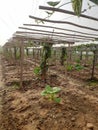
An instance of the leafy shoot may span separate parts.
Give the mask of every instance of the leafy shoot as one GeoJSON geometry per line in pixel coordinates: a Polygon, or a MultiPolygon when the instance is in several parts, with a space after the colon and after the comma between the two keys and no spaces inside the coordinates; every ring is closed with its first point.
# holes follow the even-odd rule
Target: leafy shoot
{"type": "Polygon", "coordinates": [[[45,89],[41,92],[41,95],[47,97],[48,97],[48,99],[57,103],[60,103],[61,102],[61,98],[59,98],[57,97],[57,93],[58,93],[62,90],[58,87],[51,87],[50,85],[46,85],[45,89]]]}

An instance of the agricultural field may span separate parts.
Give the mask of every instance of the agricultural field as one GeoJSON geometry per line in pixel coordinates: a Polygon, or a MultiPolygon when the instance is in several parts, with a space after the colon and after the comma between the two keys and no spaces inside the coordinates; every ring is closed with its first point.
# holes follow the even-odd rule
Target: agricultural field
{"type": "Polygon", "coordinates": [[[0,4],[0,46],[0,130],[98,130],[98,0],[51,0],[23,0],[11,0],[7,1],[3,0],[0,4]]]}
{"type": "Polygon", "coordinates": [[[78,47],[71,47],[71,53],[69,53],[69,48],[61,47],[57,49],[53,48],[49,45],[44,45],[42,49],[33,48],[33,52],[24,50],[24,56],[22,64],[21,61],[21,56],[17,49],[16,57],[17,58],[13,57],[13,51],[7,52],[5,55],[1,54],[1,63],[3,76],[2,79],[5,83],[5,87],[1,89],[3,90],[2,99],[2,104],[3,108],[2,115],[2,123],[1,127],[5,130],[32,130],[60,130],[58,129],[67,130],[98,130],[98,58],[90,51],[91,54],[87,53],[81,56],[80,50],[76,51],[78,47]],[[94,72],[92,71],[94,67],[94,72]]]}

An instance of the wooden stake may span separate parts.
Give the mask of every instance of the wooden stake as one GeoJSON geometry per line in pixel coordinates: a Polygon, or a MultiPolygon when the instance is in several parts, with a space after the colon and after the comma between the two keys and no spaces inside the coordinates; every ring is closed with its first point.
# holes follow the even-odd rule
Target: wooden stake
{"type": "Polygon", "coordinates": [[[24,56],[24,46],[22,41],[19,42],[21,42],[20,45],[21,45],[20,48],[20,54],[21,52],[20,59],[20,86],[23,90],[23,68],[24,56]]]}

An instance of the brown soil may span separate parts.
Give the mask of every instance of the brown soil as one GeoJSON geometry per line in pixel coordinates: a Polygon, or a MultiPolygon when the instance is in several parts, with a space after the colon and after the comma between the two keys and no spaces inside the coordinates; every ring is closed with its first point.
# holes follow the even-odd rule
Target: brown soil
{"type": "Polygon", "coordinates": [[[2,127],[2,115],[3,117],[2,112],[2,107],[3,109],[2,103],[2,99],[4,91],[4,84],[2,80],[2,69],[1,60],[1,56],[0,59],[0,130],[4,130],[2,127]]]}
{"type": "Polygon", "coordinates": [[[14,87],[16,86],[6,86],[4,89],[2,96],[2,103],[3,109],[1,110],[2,114],[0,120],[2,121],[1,128],[4,128],[4,130],[98,130],[98,83],[92,84],[90,84],[87,82],[80,81],[76,79],[71,78],[71,77],[66,80],[63,73],[60,74],[55,68],[55,75],[53,80],[53,76],[52,74],[52,79],[49,75],[45,84],[43,81],[33,79],[32,83],[26,84],[24,86],[24,90],[20,90],[16,88],[14,87]],[[62,100],[60,104],[58,104],[52,101],[50,101],[45,98],[41,96],[41,92],[44,88],[46,84],[49,84],[53,86],[57,86],[61,87],[61,91],[58,96],[61,97],[62,100]]]}
{"type": "Polygon", "coordinates": [[[71,79],[68,82],[65,86],[61,86],[62,90],[59,95],[62,99],[62,101],[59,105],[42,97],[40,94],[43,89],[43,83],[37,82],[35,81],[28,90],[24,91],[16,90],[12,89],[11,87],[7,88],[7,93],[6,91],[4,95],[3,93],[3,115],[5,115],[2,119],[2,124],[5,129],[6,130],[61,130],[86,130],[88,123],[92,123],[91,124],[94,130],[98,130],[98,89],[96,88],[92,90],[89,90],[91,89],[85,87],[83,83],[77,82],[76,84],[76,81],[71,79]]]}

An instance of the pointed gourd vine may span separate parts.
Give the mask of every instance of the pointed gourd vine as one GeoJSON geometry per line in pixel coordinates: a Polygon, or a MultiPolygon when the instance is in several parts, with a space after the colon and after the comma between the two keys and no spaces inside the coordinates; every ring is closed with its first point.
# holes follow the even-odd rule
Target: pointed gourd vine
{"type": "Polygon", "coordinates": [[[42,58],[40,66],[41,72],[41,76],[44,81],[46,78],[46,74],[48,70],[49,65],[48,64],[48,60],[51,56],[51,49],[52,45],[48,43],[46,44],[44,44],[43,47],[43,51],[42,58]]]}
{"type": "Polygon", "coordinates": [[[74,13],[78,16],[80,16],[82,10],[82,6],[83,0],[72,0],[72,7],[74,11],[74,13]]]}

